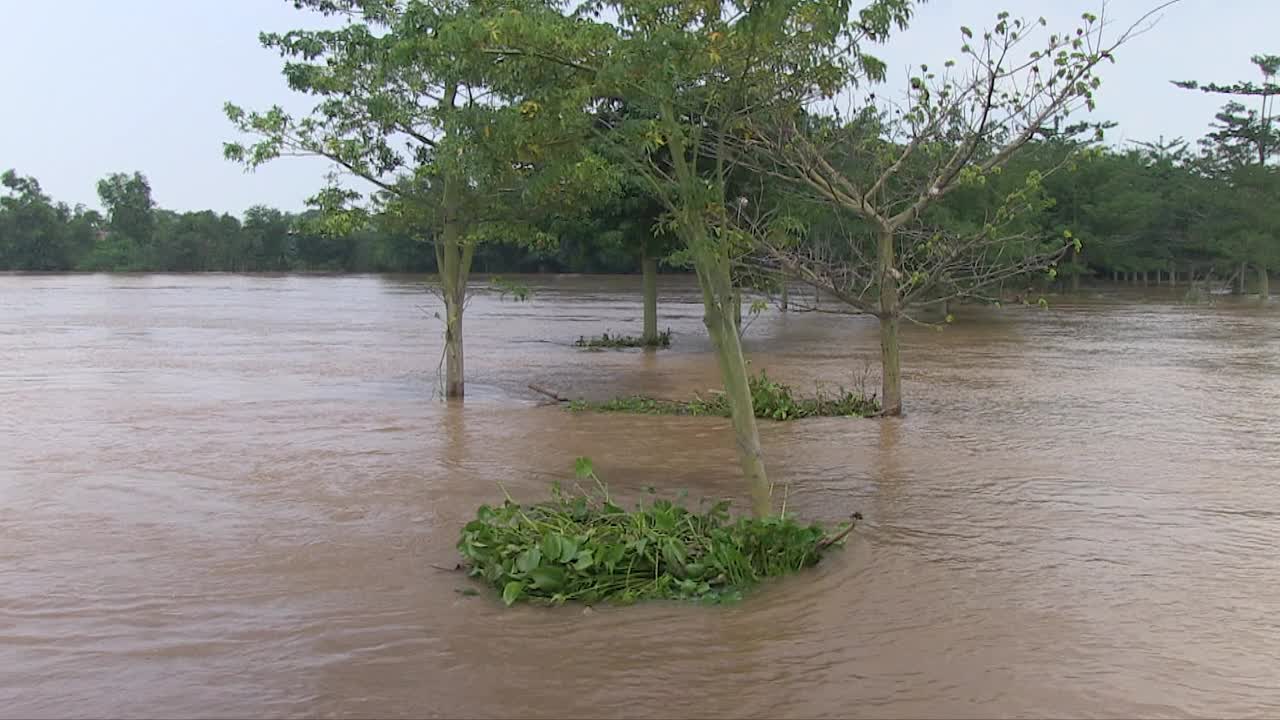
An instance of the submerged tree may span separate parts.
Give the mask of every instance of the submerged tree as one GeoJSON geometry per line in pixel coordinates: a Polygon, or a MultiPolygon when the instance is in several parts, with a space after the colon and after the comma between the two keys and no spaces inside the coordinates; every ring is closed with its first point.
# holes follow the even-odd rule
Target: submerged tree
{"type": "MultiPolygon", "coordinates": [[[[848,0],[597,0],[586,5],[575,18],[545,15],[546,24],[535,30],[523,19],[508,18],[504,38],[491,44],[493,53],[508,59],[567,65],[583,71],[593,100],[589,110],[614,109],[617,120],[602,130],[618,162],[644,182],[664,209],[663,226],[680,241],[683,255],[696,272],[702,293],[705,324],[712,340],[731,413],[740,464],[751,491],[753,511],[758,517],[772,513],[772,487],[766,474],[737,323],[737,293],[733,283],[733,263],[746,243],[731,218],[737,201],[729,192],[730,176],[739,163],[739,152],[728,139],[748,126],[750,117],[762,112],[783,113],[825,95],[851,79],[883,70],[859,51],[863,41],[881,38],[908,21],[910,0],[873,0],[856,7],[848,0]],[[607,15],[608,23],[590,20],[607,15]]],[[[550,96],[565,89],[546,88],[550,96]]]]}
{"type": "MultiPolygon", "coordinates": [[[[942,223],[932,216],[947,197],[997,179],[1013,157],[1075,110],[1094,107],[1094,94],[1101,82],[1096,72],[1101,63],[1113,61],[1115,50],[1144,29],[1154,10],[1112,40],[1106,37],[1104,19],[1087,12],[1075,32],[1045,34],[1046,21],[1026,22],[1001,12],[992,28],[976,38],[971,29],[962,27],[964,64],[949,60],[937,67],[922,63],[912,72],[904,101],[894,103],[870,94],[861,110],[841,112],[832,103],[810,104],[805,115],[775,114],[743,136],[745,150],[755,154],[760,167],[848,220],[835,252],[821,244],[791,242],[788,233],[758,233],[769,253],[791,273],[861,311],[872,313],[879,318],[882,356],[882,401],[885,414],[898,415],[902,409],[899,324],[911,302],[972,296],[985,287],[1050,264],[1075,243],[1068,232],[1055,240],[1038,237],[1023,216],[1043,205],[1042,179],[1052,168],[1030,172],[1019,186],[1009,188],[978,222],[965,227],[942,223]]],[[[832,92],[855,98],[858,90],[844,78],[832,92]]]]}
{"type": "Polygon", "coordinates": [[[398,229],[414,231],[434,245],[445,312],[445,396],[458,399],[464,396],[463,315],[472,263],[478,241],[512,236],[511,224],[529,219],[531,207],[547,197],[570,207],[583,184],[598,185],[608,176],[601,164],[580,157],[575,146],[560,143],[560,115],[511,93],[515,81],[553,84],[569,70],[555,67],[531,78],[527,68],[514,72],[478,49],[493,29],[493,19],[507,13],[544,10],[549,4],[540,0],[295,0],[294,5],[344,20],[338,29],[263,33],[262,45],[278,50],[286,60],[284,71],[291,89],[317,98],[310,115],[295,118],[278,106],[252,113],[229,103],[225,112],[238,129],[258,139],[252,144],[228,143],[225,155],[252,168],[283,155],[310,155],[328,159],[345,175],[358,177],[374,187],[369,196],[335,184],[312,199],[339,232],[351,232],[373,212],[391,220],[398,229]],[[547,166],[558,168],[560,175],[538,175],[547,166]]]}

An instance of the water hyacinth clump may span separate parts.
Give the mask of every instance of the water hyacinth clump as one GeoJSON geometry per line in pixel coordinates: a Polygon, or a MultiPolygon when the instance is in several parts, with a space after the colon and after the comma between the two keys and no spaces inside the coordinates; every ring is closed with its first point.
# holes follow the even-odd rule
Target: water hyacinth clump
{"type": "Polygon", "coordinates": [[[716,602],[740,598],[742,593],[767,578],[796,572],[817,563],[826,549],[838,543],[849,530],[830,538],[820,525],[802,525],[787,517],[731,518],[726,501],[699,512],[659,498],[629,511],[614,503],[585,458],[578,459],[578,479],[594,481],[595,491],[588,492],[580,487],[571,492],[554,485],[549,502],[523,506],[509,499],[500,507],[480,506],[476,518],[465,526],[457,546],[470,573],[496,589],[508,606],[522,600],[554,604],[567,601],[628,603],[652,599],[672,599],[716,602]]]}

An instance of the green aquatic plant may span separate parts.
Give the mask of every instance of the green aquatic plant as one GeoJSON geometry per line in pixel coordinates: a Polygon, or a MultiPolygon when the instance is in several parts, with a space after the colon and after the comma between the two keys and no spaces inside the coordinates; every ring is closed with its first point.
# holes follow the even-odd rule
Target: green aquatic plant
{"type": "Polygon", "coordinates": [[[568,601],[629,603],[642,600],[667,599],[719,602],[741,598],[742,593],[765,579],[793,573],[816,564],[827,549],[842,542],[860,516],[856,514],[841,532],[830,536],[820,525],[804,525],[788,517],[731,518],[727,500],[700,512],[664,499],[654,499],[629,511],[615,504],[587,458],[577,459],[577,480],[593,482],[594,490],[588,491],[579,484],[573,492],[553,484],[550,501],[524,506],[508,498],[500,507],[480,506],[474,519],[464,527],[457,545],[469,573],[495,589],[508,606],[522,600],[556,605],[568,601]]]}
{"type": "Polygon", "coordinates": [[[590,349],[658,348],[670,348],[672,339],[672,331],[669,329],[659,333],[652,341],[641,337],[622,335],[611,335],[607,332],[597,337],[580,336],[578,340],[573,343],[575,347],[590,349]]]}
{"type": "Polygon", "coordinates": [[[701,402],[684,402],[658,399],[642,396],[621,396],[602,402],[592,402],[584,400],[573,400],[568,405],[569,410],[577,412],[589,411],[657,415],[720,415],[701,402]]]}
{"type": "MultiPolygon", "coordinates": [[[[876,414],[881,409],[876,399],[840,387],[833,395],[819,391],[813,397],[798,397],[790,386],[770,379],[763,370],[759,375],[750,377],[749,384],[755,414],[758,418],[785,421],[813,417],[864,417],[876,414]]],[[[730,407],[724,394],[713,393],[706,397],[696,396],[690,401],[663,400],[641,396],[623,396],[600,402],[577,400],[567,406],[574,411],[617,412],[639,414],[730,417],[730,407]]]]}

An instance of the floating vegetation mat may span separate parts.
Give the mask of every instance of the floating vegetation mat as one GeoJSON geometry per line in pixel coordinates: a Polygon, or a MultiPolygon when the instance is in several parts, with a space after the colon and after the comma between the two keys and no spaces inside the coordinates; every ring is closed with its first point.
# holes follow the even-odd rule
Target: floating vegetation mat
{"type": "Polygon", "coordinates": [[[465,526],[457,546],[471,575],[494,587],[508,606],[522,600],[554,604],[567,601],[628,603],[652,599],[672,599],[717,602],[736,599],[766,578],[793,573],[816,564],[827,549],[844,541],[858,514],[839,532],[831,536],[819,525],[804,525],[789,517],[731,518],[727,501],[698,512],[664,499],[654,499],[629,511],[614,503],[584,457],[577,466],[579,480],[593,480],[596,489],[567,491],[555,484],[548,502],[523,506],[509,499],[499,507],[480,506],[475,519],[465,526]]]}

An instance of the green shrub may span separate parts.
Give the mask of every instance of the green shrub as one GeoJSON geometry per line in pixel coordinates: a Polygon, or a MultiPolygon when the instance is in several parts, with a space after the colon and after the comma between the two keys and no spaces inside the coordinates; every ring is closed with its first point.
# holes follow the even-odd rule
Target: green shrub
{"type": "Polygon", "coordinates": [[[556,604],[567,601],[628,603],[648,599],[673,599],[717,602],[735,599],[763,579],[791,573],[816,564],[826,549],[841,542],[852,526],[832,538],[819,525],[802,525],[787,517],[731,519],[727,502],[718,503],[702,513],[659,498],[630,512],[615,504],[585,458],[578,459],[578,478],[594,480],[597,492],[567,492],[555,485],[549,502],[522,506],[509,499],[500,507],[480,506],[476,518],[465,526],[457,545],[473,577],[478,577],[498,591],[507,605],[523,600],[556,604]]]}

